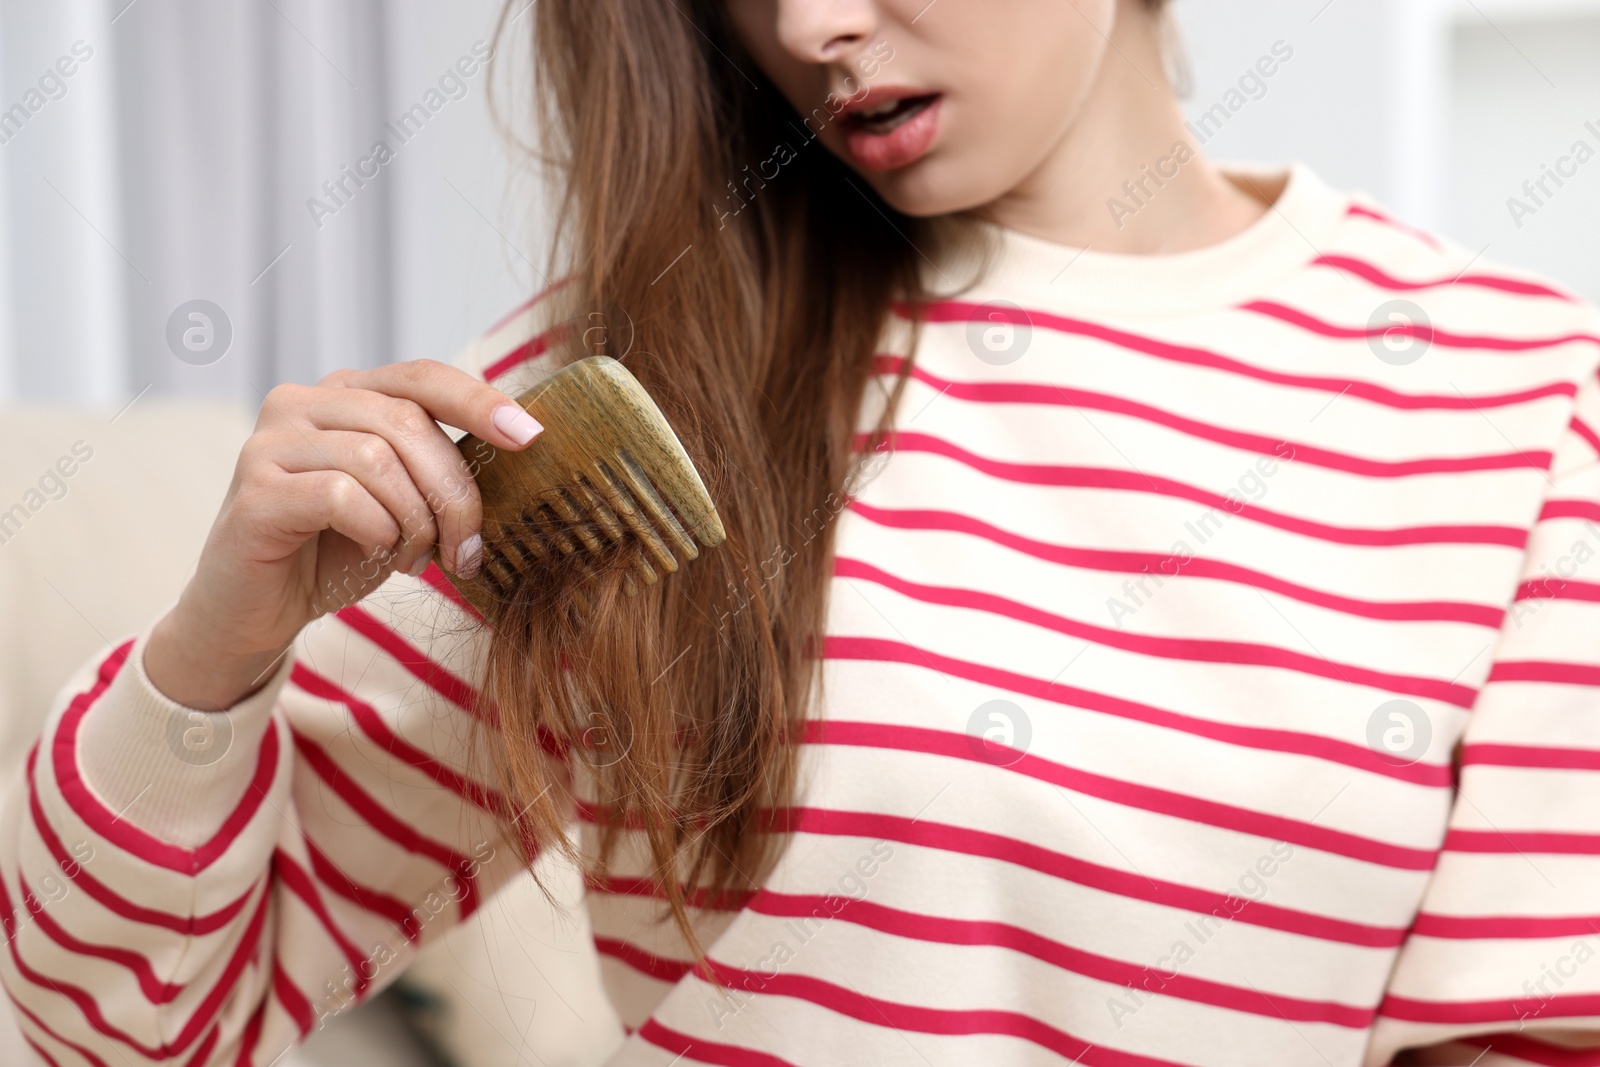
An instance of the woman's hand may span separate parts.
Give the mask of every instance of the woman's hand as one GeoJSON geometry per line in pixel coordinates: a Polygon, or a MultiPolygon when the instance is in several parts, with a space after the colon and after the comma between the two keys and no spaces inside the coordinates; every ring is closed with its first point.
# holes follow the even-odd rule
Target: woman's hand
{"type": "Polygon", "coordinates": [[[177,704],[208,710],[228,708],[260,686],[285,648],[309,621],[361,599],[396,569],[420,574],[436,545],[450,570],[468,577],[481,565],[481,503],[473,473],[493,452],[467,461],[435,420],[465,429],[495,448],[522,449],[542,430],[538,423],[506,395],[455,367],[425,360],[330,374],[314,387],[282,384],[268,393],[253,433],[242,450],[229,490],[203,550],[196,572],[173,610],[157,624],[146,646],[144,664],[151,682],[177,704]]]}

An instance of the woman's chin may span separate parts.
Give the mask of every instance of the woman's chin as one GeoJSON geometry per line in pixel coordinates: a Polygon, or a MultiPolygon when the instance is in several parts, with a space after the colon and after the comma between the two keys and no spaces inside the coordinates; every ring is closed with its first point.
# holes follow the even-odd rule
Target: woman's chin
{"type": "Polygon", "coordinates": [[[948,161],[931,156],[896,171],[863,175],[883,200],[901,214],[916,218],[928,218],[971,210],[998,199],[1007,191],[1004,183],[996,182],[993,173],[963,175],[948,161]]]}

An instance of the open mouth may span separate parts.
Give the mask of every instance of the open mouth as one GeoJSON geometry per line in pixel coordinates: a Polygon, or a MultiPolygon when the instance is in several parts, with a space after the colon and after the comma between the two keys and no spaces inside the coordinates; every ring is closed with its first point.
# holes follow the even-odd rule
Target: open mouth
{"type": "Polygon", "coordinates": [[[919,93],[903,88],[878,88],[842,116],[842,132],[846,150],[857,165],[868,171],[888,171],[907,166],[919,160],[931,149],[938,132],[943,93],[919,93]]]}
{"type": "Polygon", "coordinates": [[[867,110],[852,112],[847,116],[850,124],[869,133],[880,135],[888,133],[916,116],[938,99],[938,93],[886,101],[867,110]]]}

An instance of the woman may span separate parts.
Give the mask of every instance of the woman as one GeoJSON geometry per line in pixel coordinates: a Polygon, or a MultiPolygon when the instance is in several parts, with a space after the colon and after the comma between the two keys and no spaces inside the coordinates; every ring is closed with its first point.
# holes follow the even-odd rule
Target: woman
{"type": "MultiPolygon", "coordinates": [[[[515,315],[451,366],[409,363],[273,390],[191,582],[171,612],[71,684],[10,804],[2,877],[12,937],[1,971],[30,1038],[51,1063],[267,1063],[329,1014],[378,987],[577,819],[607,987],[631,1033],[612,1064],[1317,1064],[1590,1062],[1600,986],[1600,811],[1596,543],[1600,538],[1600,338],[1594,311],[1559,291],[1446,247],[1307,173],[1223,171],[1199,153],[1166,74],[1163,11],[1141,0],[731,0],[691,4],[541,0],[531,18],[551,151],[566,181],[564,284],[515,315]],[[461,607],[446,574],[473,575],[486,556],[476,490],[437,419],[508,451],[537,446],[540,429],[507,398],[569,357],[597,350],[621,357],[660,400],[704,472],[730,540],[636,598],[619,597],[620,567],[529,574],[486,625],[461,607]]],[[[1293,56],[1280,41],[1259,73],[1293,56]]]]}

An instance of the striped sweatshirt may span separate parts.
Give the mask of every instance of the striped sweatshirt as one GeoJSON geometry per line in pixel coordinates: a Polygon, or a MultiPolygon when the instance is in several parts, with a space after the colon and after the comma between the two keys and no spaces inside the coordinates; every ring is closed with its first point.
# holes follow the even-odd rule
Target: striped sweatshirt
{"type": "MultiPolygon", "coordinates": [[[[1165,257],[1103,256],[996,229],[997,253],[980,281],[928,309],[892,441],[840,507],[821,679],[785,852],[763,887],[733,908],[694,912],[716,981],[696,970],[630,848],[586,897],[607,990],[629,1031],[613,1065],[1085,1064],[1090,1067],[1600,1064],[1600,318],[1572,295],[1420,233],[1295,167],[1260,222],[1219,246],[1165,257]]],[[[1,976],[31,1045],[48,1065],[267,1064],[308,1032],[396,977],[419,947],[481,906],[519,867],[490,814],[500,801],[474,747],[493,735],[470,718],[486,638],[433,570],[309,626],[268,685],[222,716],[176,707],[145,678],[140,635],[102,654],[65,687],[0,821],[1,976]]],[[[540,304],[533,303],[469,348],[461,362],[511,391],[548,371],[540,304]]],[[[883,383],[905,368],[898,317],[878,358],[883,383]]]]}

